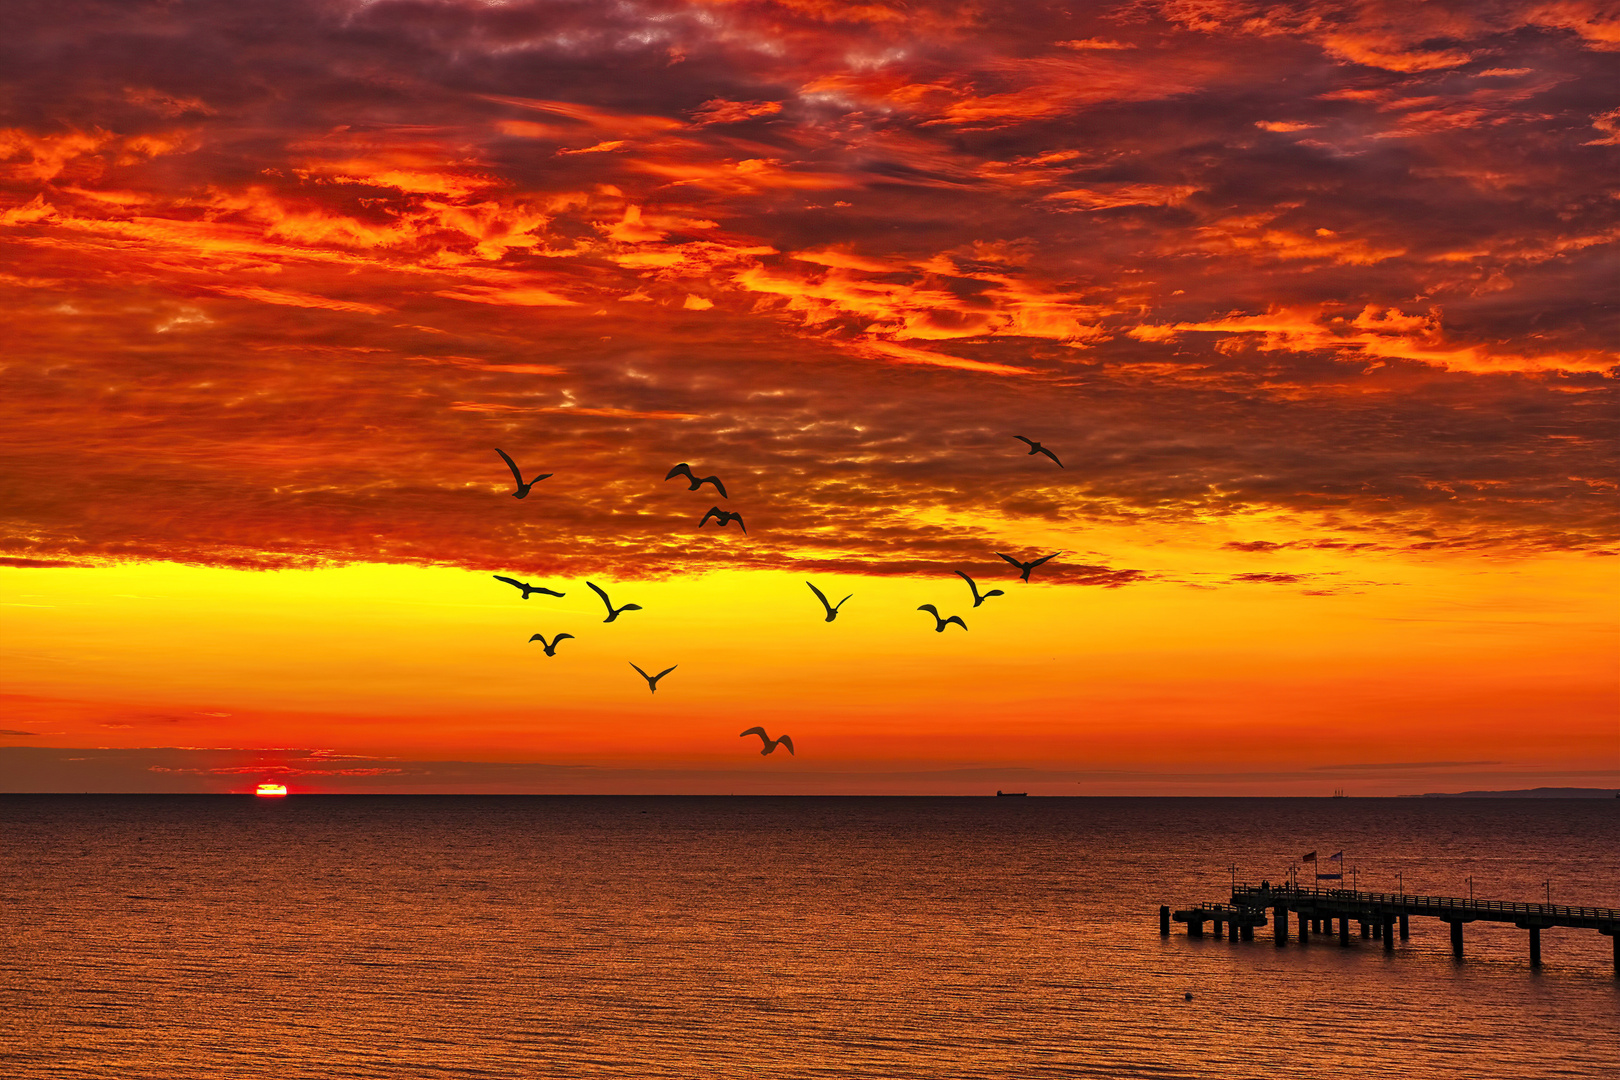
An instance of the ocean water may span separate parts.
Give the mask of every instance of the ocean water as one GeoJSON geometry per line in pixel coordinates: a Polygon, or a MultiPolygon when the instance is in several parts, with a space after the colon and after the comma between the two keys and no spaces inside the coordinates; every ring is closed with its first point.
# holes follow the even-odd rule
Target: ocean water
{"type": "Polygon", "coordinates": [[[1225,898],[1232,880],[1278,880],[1301,853],[1344,851],[1362,887],[1464,895],[1509,899],[1553,900],[1620,908],[1620,800],[1121,799],[446,797],[15,796],[0,798],[0,1075],[7,1078],[598,1077],[1620,1077],[1620,992],[1609,939],[1592,931],[1544,930],[1542,971],[1528,970],[1526,933],[1505,925],[1470,924],[1463,963],[1452,961],[1446,925],[1421,918],[1392,955],[1377,940],[1274,945],[1266,928],[1250,943],[1158,936],[1157,906],[1225,898]]]}

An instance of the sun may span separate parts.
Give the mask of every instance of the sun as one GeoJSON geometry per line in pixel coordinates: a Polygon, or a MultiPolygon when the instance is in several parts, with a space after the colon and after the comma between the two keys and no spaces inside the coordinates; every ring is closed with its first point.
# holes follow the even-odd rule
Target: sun
{"type": "Polygon", "coordinates": [[[264,782],[257,785],[255,793],[258,797],[285,797],[288,793],[285,785],[273,782],[264,782]]]}

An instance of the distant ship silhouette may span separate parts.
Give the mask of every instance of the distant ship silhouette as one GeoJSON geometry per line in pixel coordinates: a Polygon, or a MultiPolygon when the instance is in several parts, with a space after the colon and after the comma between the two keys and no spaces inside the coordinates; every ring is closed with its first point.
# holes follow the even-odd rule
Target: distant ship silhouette
{"type": "Polygon", "coordinates": [[[998,789],[996,792],[996,797],[1027,797],[1028,793],[1026,792],[1006,792],[998,789]]]}

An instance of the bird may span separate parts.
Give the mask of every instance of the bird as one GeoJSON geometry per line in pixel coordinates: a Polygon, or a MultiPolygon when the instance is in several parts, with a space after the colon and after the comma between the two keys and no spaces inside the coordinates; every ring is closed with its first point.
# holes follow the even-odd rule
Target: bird
{"type": "Polygon", "coordinates": [[[762,756],[771,754],[779,744],[786,747],[791,755],[795,755],[793,743],[790,736],[784,735],[773,740],[767,734],[764,728],[760,726],[755,726],[740,733],[739,737],[745,737],[749,735],[757,735],[762,739],[763,747],[761,751],[762,756]]]}
{"type": "Polygon", "coordinates": [[[555,650],[560,641],[566,639],[573,639],[574,635],[566,633],[559,633],[548,643],[542,634],[536,633],[528,640],[532,643],[537,640],[542,643],[545,655],[549,657],[555,656],[555,650]]]}
{"type": "Polygon", "coordinates": [[[941,618],[935,606],[931,604],[919,605],[917,610],[931,613],[936,621],[935,632],[943,632],[948,624],[954,623],[967,630],[966,624],[957,614],[947,618],[941,618]]]}
{"type": "Polygon", "coordinates": [[[1043,454],[1058,464],[1061,469],[1063,467],[1061,462],[1054,453],[1037,442],[1021,435],[1015,435],[1014,438],[1024,442],[1030,446],[1029,457],[1038,453],[1043,454]]]}
{"type": "Polygon", "coordinates": [[[983,601],[991,597],[1005,595],[1002,589],[993,589],[981,595],[977,589],[976,584],[972,578],[962,571],[954,571],[957,575],[963,578],[969,585],[973,595],[975,608],[981,605],[983,601]]]}
{"type": "Polygon", "coordinates": [[[834,621],[841,607],[853,594],[848,595],[836,605],[829,604],[825,595],[815,586],[807,581],[807,585],[820,601],[826,610],[826,622],[834,621]]]}
{"type": "Polygon", "coordinates": [[[586,585],[597,593],[607,607],[609,614],[604,622],[611,623],[623,612],[633,610],[642,610],[641,606],[636,604],[627,604],[615,609],[611,603],[607,595],[602,589],[587,580],[586,585]]]}
{"type": "Polygon", "coordinates": [[[527,496],[534,484],[555,474],[550,473],[537,475],[531,480],[525,483],[519,468],[510,456],[500,449],[496,448],[497,452],[507,464],[513,475],[516,483],[516,490],[513,494],[514,498],[521,499],[527,496]]]}
{"type": "Polygon", "coordinates": [[[672,666],[654,676],[650,676],[636,665],[632,662],[630,665],[648,681],[650,692],[656,693],[657,682],[674,670],[678,665],[672,666]]]}
{"type": "Polygon", "coordinates": [[[717,520],[719,527],[724,527],[735,520],[746,535],[747,530],[741,514],[737,512],[726,511],[716,507],[711,507],[709,511],[701,518],[699,524],[700,529],[711,518],[717,520]]]}
{"type": "Polygon", "coordinates": [[[531,593],[539,593],[556,597],[564,597],[564,593],[528,584],[511,578],[498,575],[492,575],[496,580],[504,582],[522,590],[522,599],[527,600],[531,593]]]}
{"type": "Polygon", "coordinates": [[[683,462],[673,467],[665,477],[666,481],[679,476],[685,476],[690,482],[689,490],[696,491],[705,483],[710,483],[722,497],[729,498],[722,482],[718,477],[712,476],[701,478],[696,477],[688,464],[683,462]]]}
{"type": "Polygon", "coordinates": [[[1027,583],[1030,579],[1030,573],[1033,569],[1052,558],[1064,554],[1061,550],[1027,563],[1022,562],[1007,555],[997,552],[996,554],[1009,563],[1019,568],[1022,572],[1021,576],[1023,581],[1027,583]]]}

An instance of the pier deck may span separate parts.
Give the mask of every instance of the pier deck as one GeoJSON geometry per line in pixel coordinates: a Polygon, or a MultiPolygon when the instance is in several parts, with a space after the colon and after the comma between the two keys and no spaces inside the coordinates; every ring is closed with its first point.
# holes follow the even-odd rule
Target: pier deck
{"type": "Polygon", "coordinates": [[[1453,897],[1314,888],[1266,883],[1258,886],[1245,884],[1234,887],[1229,902],[1212,902],[1173,912],[1167,907],[1160,907],[1160,934],[1168,936],[1171,920],[1186,924],[1189,936],[1202,938],[1204,923],[1212,924],[1214,935],[1221,938],[1224,926],[1234,939],[1252,940],[1254,928],[1271,923],[1278,946],[1288,941],[1290,913],[1298,916],[1298,933],[1303,942],[1312,933],[1331,933],[1337,919],[1340,944],[1349,944],[1351,922],[1359,923],[1361,938],[1382,939],[1384,950],[1393,951],[1397,924],[1401,941],[1408,938],[1410,917],[1431,917],[1450,924],[1453,955],[1460,960],[1463,956],[1463,925],[1478,921],[1506,922],[1528,932],[1531,967],[1540,967],[1540,931],[1556,927],[1594,929],[1614,942],[1614,972],[1620,978],[1620,910],[1615,909],[1453,897]]]}

